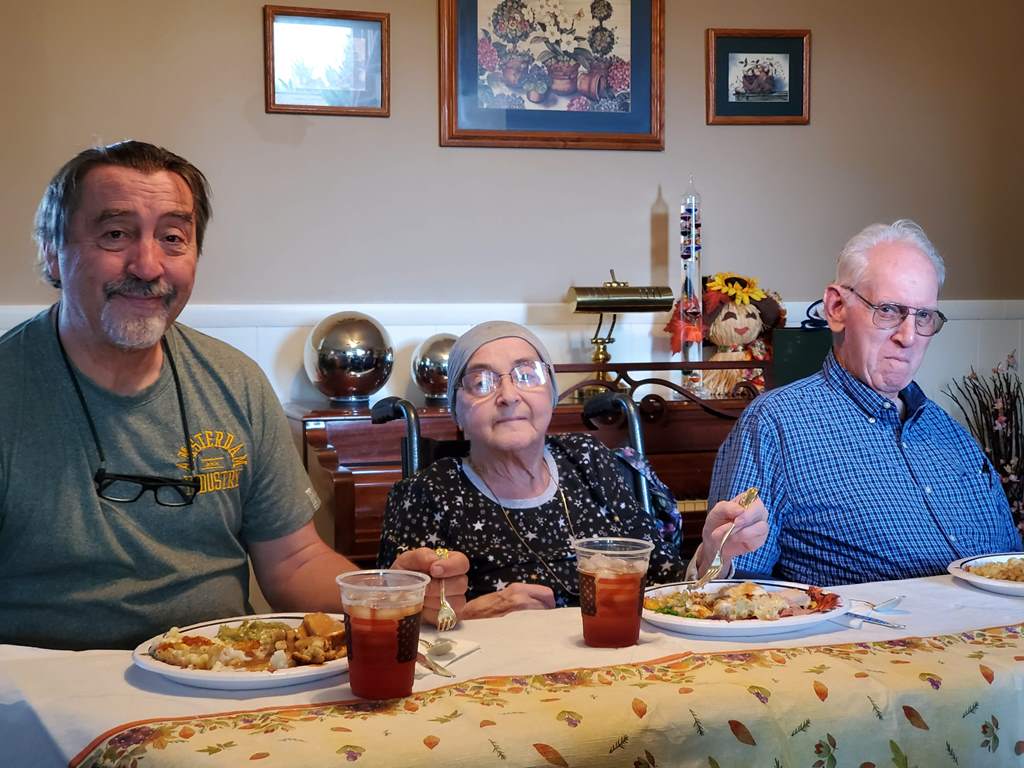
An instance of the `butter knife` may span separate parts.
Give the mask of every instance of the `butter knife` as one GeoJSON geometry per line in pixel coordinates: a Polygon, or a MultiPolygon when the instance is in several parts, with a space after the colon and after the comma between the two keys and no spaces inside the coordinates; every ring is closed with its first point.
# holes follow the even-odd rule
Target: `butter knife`
{"type": "Polygon", "coordinates": [[[422,665],[434,673],[447,678],[454,678],[456,675],[421,652],[417,652],[417,661],[422,665]]]}
{"type": "Polygon", "coordinates": [[[864,622],[878,625],[894,629],[905,629],[906,625],[887,621],[866,615],[852,612],[848,612],[843,615],[860,620],[864,622]]]}

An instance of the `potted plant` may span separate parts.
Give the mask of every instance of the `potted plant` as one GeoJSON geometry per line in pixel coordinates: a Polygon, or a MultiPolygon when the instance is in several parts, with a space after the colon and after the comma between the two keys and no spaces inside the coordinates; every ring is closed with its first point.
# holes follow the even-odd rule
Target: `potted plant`
{"type": "Polygon", "coordinates": [[[535,59],[545,66],[550,77],[550,91],[562,95],[571,95],[577,91],[577,78],[581,65],[589,65],[594,58],[592,52],[581,45],[587,39],[577,33],[576,24],[583,16],[583,9],[572,15],[566,13],[559,0],[529,0],[526,8],[531,25],[540,33],[531,38],[530,43],[542,45],[542,49],[535,59]]]}
{"type": "Polygon", "coordinates": [[[528,100],[534,103],[541,104],[547,99],[549,93],[550,81],[546,68],[535,63],[527,72],[522,84],[522,88],[525,93],[528,100]]]}
{"type": "MultiPolygon", "coordinates": [[[[527,39],[533,30],[533,24],[526,9],[525,0],[503,0],[495,8],[491,15],[491,25],[495,36],[501,42],[493,42],[493,46],[498,58],[498,68],[503,83],[510,88],[518,88],[533,60],[531,52],[518,50],[519,43],[527,39]]],[[[482,31],[487,36],[487,30],[482,31]]]]}
{"type": "Polygon", "coordinates": [[[997,471],[1018,529],[1024,531],[1024,442],[1024,387],[1019,376],[1016,355],[1014,351],[987,377],[980,376],[972,369],[970,374],[946,388],[945,392],[959,408],[969,429],[997,471]]]}

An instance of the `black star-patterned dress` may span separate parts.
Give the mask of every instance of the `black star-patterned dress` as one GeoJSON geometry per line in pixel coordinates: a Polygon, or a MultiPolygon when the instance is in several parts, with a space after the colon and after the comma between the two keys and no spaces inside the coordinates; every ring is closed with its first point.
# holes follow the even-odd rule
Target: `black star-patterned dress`
{"type": "Polygon", "coordinates": [[[571,538],[600,535],[647,539],[654,543],[647,583],[661,583],[683,579],[686,562],[660,535],[654,521],[643,513],[612,452],[589,434],[548,435],[545,456],[553,479],[546,492],[533,500],[500,500],[519,536],[512,531],[498,503],[464,460],[444,458],[393,487],[386,504],[378,564],[387,568],[401,552],[419,547],[445,547],[465,553],[470,561],[468,599],[502,589],[515,581],[551,586],[558,606],[578,605],[578,580],[571,538]],[[559,489],[564,492],[569,521],[566,516],[559,489]]]}

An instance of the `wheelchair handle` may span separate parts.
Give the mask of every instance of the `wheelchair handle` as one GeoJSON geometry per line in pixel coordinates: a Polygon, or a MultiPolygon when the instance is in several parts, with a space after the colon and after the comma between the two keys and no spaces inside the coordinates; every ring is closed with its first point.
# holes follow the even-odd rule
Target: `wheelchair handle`
{"type": "Polygon", "coordinates": [[[378,401],[371,407],[371,423],[379,424],[402,418],[406,421],[407,440],[402,453],[403,471],[406,476],[410,476],[418,471],[420,462],[420,425],[418,412],[413,404],[407,400],[394,396],[389,396],[378,401]]]}
{"type": "MultiPolygon", "coordinates": [[[[635,403],[626,393],[608,391],[596,395],[586,400],[583,406],[583,417],[588,426],[595,427],[592,418],[612,414],[617,410],[623,410],[627,422],[630,446],[642,456],[646,455],[639,413],[635,403]]],[[[635,476],[635,491],[639,502],[644,512],[653,519],[647,479],[644,475],[638,472],[635,476]]]]}
{"type": "Polygon", "coordinates": [[[626,418],[629,435],[629,441],[632,448],[641,454],[645,454],[644,441],[638,409],[632,399],[626,393],[609,391],[598,394],[586,400],[583,406],[583,416],[589,426],[595,427],[592,420],[597,417],[614,414],[618,410],[622,410],[626,418]]]}

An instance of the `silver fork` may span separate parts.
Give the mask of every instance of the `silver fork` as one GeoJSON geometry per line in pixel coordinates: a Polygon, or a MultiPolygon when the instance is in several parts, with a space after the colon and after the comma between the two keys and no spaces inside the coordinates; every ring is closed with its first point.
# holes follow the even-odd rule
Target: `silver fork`
{"type": "MultiPolygon", "coordinates": [[[[456,626],[458,620],[455,611],[447,601],[445,595],[444,579],[442,578],[440,584],[440,605],[437,617],[437,621],[436,625],[439,632],[450,631],[456,626]]],[[[439,559],[447,559],[449,553],[447,548],[436,548],[435,553],[439,559]]]]}
{"type": "MultiPolygon", "coordinates": [[[[695,591],[703,588],[709,582],[718,576],[722,569],[722,562],[721,553],[729,537],[736,528],[734,522],[725,533],[716,551],[708,570],[698,579],[687,587],[688,591],[695,591]]],[[[750,506],[758,496],[758,490],[755,486],[745,492],[738,502],[744,509],[750,506]]]]}

